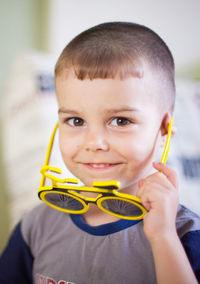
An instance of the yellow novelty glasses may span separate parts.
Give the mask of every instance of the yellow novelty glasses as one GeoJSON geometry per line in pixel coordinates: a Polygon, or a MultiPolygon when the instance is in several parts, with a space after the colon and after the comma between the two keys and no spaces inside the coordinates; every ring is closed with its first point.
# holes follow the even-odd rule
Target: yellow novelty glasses
{"type": "MultiPolygon", "coordinates": [[[[42,177],[38,193],[40,199],[53,208],[71,214],[84,214],[89,208],[90,203],[94,203],[103,211],[118,218],[132,220],[139,220],[143,218],[147,211],[138,197],[132,195],[119,192],[120,184],[118,181],[97,181],[93,183],[93,187],[82,186],[78,186],[79,180],[77,179],[68,178],[62,179],[51,174],[51,172],[61,174],[62,170],[48,165],[49,163],[51,152],[55,135],[58,125],[57,123],[51,136],[44,165],[41,170],[42,177]],[[99,194],[95,197],[88,197],[82,194],[87,192],[99,194]],[[46,177],[51,180],[51,186],[45,186],[46,177]]],[[[171,137],[172,127],[174,120],[173,117],[169,123],[167,139],[164,150],[162,155],[161,162],[165,163],[167,159],[171,137]]]]}

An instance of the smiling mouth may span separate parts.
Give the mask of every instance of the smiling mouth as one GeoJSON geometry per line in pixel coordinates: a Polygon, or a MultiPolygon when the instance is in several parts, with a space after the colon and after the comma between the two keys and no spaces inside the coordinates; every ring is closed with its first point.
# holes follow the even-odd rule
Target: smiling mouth
{"type": "Polygon", "coordinates": [[[120,163],[111,164],[107,163],[87,163],[83,165],[92,170],[105,170],[110,169],[120,164],[120,163]]]}

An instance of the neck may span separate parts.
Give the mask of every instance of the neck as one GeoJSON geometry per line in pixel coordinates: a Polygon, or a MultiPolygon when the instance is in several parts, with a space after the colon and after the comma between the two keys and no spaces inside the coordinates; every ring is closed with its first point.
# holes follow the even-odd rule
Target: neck
{"type": "Polygon", "coordinates": [[[116,217],[108,214],[99,209],[96,205],[92,204],[90,204],[90,206],[89,210],[85,213],[83,214],[83,218],[85,222],[89,225],[93,226],[97,226],[109,223],[114,222],[119,220],[120,219],[116,217]]]}

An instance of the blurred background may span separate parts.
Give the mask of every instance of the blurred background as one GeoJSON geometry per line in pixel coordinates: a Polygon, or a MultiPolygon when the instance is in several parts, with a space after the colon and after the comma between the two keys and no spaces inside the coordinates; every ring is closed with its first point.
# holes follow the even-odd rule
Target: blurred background
{"type": "MultiPolygon", "coordinates": [[[[57,58],[64,47],[73,37],[85,29],[97,24],[108,21],[131,21],[146,25],[159,34],[167,43],[174,56],[176,68],[177,102],[175,112],[175,118],[178,131],[171,146],[169,161],[177,170],[180,176],[181,202],[196,212],[200,213],[200,119],[200,39],[199,35],[200,25],[200,0],[170,0],[166,1],[156,0],[152,1],[146,0],[98,0],[0,0],[0,35],[1,40],[0,51],[0,156],[0,252],[6,243],[8,236],[15,225],[23,215],[39,202],[37,195],[37,191],[40,181],[40,169],[44,160],[49,137],[53,126],[57,119],[57,109],[54,91],[53,78],[53,69],[57,58]]],[[[60,163],[56,154],[52,163],[60,163]]]]}

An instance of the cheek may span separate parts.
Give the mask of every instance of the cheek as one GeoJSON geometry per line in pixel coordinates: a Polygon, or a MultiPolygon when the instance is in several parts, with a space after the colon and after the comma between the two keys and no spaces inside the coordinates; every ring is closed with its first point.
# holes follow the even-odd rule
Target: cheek
{"type": "Polygon", "coordinates": [[[140,145],[142,147],[138,147],[138,144],[137,147],[131,148],[129,148],[129,151],[127,153],[128,156],[130,161],[134,161],[132,162],[136,165],[137,164],[139,165],[142,161],[146,160],[147,157],[149,153],[145,148],[140,145]]]}
{"type": "Polygon", "coordinates": [[[137,139],[128,139],[130,140],[126,142],[128,143],[123,143],[121,147],[122,150],[128,159],[128,160],[133,162],[135,165],[138,164],[138,167],[142,162],[142,164],[147,162],[154,157],[155,151],[156,141],[150,137],[145,137],[147,138],[137,139]]]}
{"type": "Polygon", "coordinates": [[[70,138],[68,137],[70,136],[65,137],[67,136],[60,134],[59,137],[59,145],[62,156],[65,162],[65,163],[70,160],[71,157],[73,157],[74,153],[76,150],[76,143],[74,143],[74,139],[70,138]]]}
{"type": "Polygon", "coordinates": [[[148,153],[148,149],[149,145],[145,139],[144,139],[137,137],[133,137],[131,136],[126,139],[121,139],[120,142],[118,138],[117,141],[116,139],[117,143],[116,147],[121,149],[121,153],[122,151],[126,157],[129,157],[130,155],[130,159],[140,159],[140,157],[144,156],[147,151],[148,153]]]}

